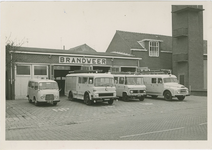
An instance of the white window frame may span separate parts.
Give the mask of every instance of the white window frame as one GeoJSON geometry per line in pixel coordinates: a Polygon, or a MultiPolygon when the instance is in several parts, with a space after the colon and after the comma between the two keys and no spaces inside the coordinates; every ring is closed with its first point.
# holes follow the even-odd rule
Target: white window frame
{"type": "Polygon", "coordinates": [[[114,72],[120,72],[120,67],[118,66],[112,66],[110,69],[112,73],[113,71],[113,69],[117,70],[119,70],[114,72]]]}
{"type": "Polygon", "coordinates": [[[31,76],[31,65],[23,64],[16,64],[15,69],[16,76],[31,76]],[[30,69],[30,74],[28,75],[22,75],[17,73],[18,69],[18,66],[28,66],[30,69]]]}
{"type": "Polygon", "coordinates": [[[152,57],[159,57],[159,41],[149,41],[149,56],[152,57]],[[153,43],[156,43],[154,46],[153,43]]]}

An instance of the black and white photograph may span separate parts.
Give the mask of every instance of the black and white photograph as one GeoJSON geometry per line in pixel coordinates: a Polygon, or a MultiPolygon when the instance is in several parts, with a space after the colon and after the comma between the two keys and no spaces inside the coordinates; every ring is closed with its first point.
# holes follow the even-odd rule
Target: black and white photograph
{"type": "Polygon", "coordinates": [[[212,23],[211,24],[212,1],[68,1],[0,1],[1,67],[1,86],[0,123],[1,150],[30,149],[172,149],[212,149],[211,122],[212,106],[209,89],[211,85],[209,56],[211,47],[212,23]]]}

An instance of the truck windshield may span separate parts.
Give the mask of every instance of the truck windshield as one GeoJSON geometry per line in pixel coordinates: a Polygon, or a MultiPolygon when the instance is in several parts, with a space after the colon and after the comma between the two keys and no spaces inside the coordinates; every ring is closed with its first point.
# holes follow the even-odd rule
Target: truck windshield
{"type": "Polygon", "coordinates": [[[94,86],[98,87],[99,86],[114,86],[114,79],[113,78],[105,77],[97,77],[99,78],[95,78],[94,85],[94,86]]]}
{"type": "Polygon", "coordinates": [[[175,82],[173,83],[178,83],[178,82],[177,78],[164,78],[164,83],[175,82]]]}
{"type": "Polygon", "coordinates": [[[126,77],[126,85],[143,85],[143,78],[139,77],[126,77]]]}
{"type": "Polygon", "coordinates": [[[40,90],[51,89],[58,89],[58,86],[56,82],[43,82],[39,83],[39,88],[40,90]]]}

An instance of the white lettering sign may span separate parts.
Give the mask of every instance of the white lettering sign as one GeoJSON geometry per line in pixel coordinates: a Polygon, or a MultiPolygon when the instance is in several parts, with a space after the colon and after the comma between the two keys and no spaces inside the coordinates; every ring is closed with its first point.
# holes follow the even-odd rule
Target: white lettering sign
{"type": "Polygon", "coordinates": [[[59,56],[59,63],[64,63],[79,64],[96,64],[101,65],[106,64],[106,59],[102,58],[92,58],[76,57],[69,57],[59,56]]]}

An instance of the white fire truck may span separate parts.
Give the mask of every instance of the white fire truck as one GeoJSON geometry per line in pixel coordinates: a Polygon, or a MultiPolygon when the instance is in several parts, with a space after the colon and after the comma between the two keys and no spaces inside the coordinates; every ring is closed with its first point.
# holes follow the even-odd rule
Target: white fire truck
{"type": "Polygon", "coordinates": [[[114,85],[114,76],[108,73],[92,73],[94,72],[86,73],[74,72],[66,75],[65,84],[65,95],[68,96],[69,100],[80,99],[78,100],[83,100],[85,104],[89,105],[93,103],[100,102],[108,102],[108,104],[112,105],[114,100],[115,98],[116,100],[116,89],[114,85]]]}
{"type": "Polygon", "coordinates": [[[146,85],[147,91],[146,89],[147,95],[148,95],[154,98],[156,98],[159,96],[164,96],[165,100],[172,100],[173,97],[177,97],[180,101],[184,100],[185,96],[188,96],[189,94],[189,90],[183,85],[179,84],[176,76],[169,73],[165,74],[160,74],[144,74],[140,75],[144,80],[144,84],[146,85]]]}
{"type": "Polygon", "coordinates": [[[128,74],[124,73],[126,74],[114,74],[114,80],[116,87],[117,96],[120,97],[125,101],[129,101],[131,99],[135,98],[141,100],[139,101],[143,101],[146,94],[146,87],[143,83],[143,79],[142,77],[137,75],[132,75],[128,74]]]}

